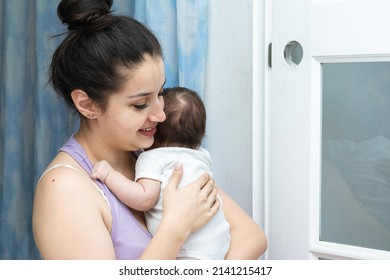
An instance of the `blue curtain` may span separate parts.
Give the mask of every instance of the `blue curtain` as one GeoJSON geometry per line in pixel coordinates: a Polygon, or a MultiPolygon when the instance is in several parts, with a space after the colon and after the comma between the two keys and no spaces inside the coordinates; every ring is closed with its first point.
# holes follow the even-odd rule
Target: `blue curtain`
{"type": "MultiPolygon", "coordinates": [[[[57,150],[78,126],[78,117],[71,113],[47,83],[47,73],[52,53],[61,39],[50,37],[65,31],[57,18],[56,9],[59,1],[47,0],[16,0],[10,1],[0,0],[0,28],[1,32],[0,49],[0,124],[1,131],[0,141],[0,259],[39,259],[32,234],[31,218],[34,190],[40,175],[57,150]]],[[[207,0],[113,0],[115,13],[133,16],[150,27],[162,43],[166,68],[167,86],[179,85],[189,87],[203,95],[206,50],[207,42],[207,0]]]]}
{"type": "Polygon", "coordinates": [[[166,65],[165,69],[167,78],[167,86],[173,86],[180,85],[196,90],[203,98],[204,92],[204,79],[207,39],[207,0],[135,0],[135,4],[134,17],[147,25],[156,34],[163,46],[166,65]]]}

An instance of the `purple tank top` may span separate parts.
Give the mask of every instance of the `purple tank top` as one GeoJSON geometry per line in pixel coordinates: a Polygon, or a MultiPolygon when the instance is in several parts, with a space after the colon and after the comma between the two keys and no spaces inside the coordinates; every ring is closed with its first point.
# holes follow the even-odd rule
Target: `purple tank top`
{"type": "MultiPolygon", "coordinates": [[[[117,259],[127,260],[132,259],[138,259],[150,241],[152,236],[141,227],[127,206],[117,199],[115,195],[109,190],[107,186],[98,180],[96,182],[102,190],[107,198],[111,209],[112,219],[112,226],[111,235],[117,259]]],[[[90,174],[93,167],[84,150],[72,135],[60,150],[67,153],[79,163],[88,174],[90,174]]]]}

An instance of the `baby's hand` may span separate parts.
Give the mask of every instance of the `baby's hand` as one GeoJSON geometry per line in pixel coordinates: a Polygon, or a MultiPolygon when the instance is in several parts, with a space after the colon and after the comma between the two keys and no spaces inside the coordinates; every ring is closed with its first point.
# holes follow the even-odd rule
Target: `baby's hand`
{"type": "Polygon", "coordinates": [[[111,165],[105,160],[104,160],[97,162],[91,172],[91,177],[96,180],[97,179],[98,179],[104,183],[105,183],[107,178],[109,174],[112,169],[111,165]]]}

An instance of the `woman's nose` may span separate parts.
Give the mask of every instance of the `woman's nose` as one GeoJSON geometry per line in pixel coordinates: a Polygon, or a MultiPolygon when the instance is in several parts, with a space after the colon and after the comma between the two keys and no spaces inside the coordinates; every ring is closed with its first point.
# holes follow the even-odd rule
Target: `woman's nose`
{"type": "Polygon", "coordinates": [[[151,115],[151,121],[157,122],[161,122],[165,121],[166,117],[165,113],[163,109],[164,109],[164,103],[163,98],[159,98],[156,102],[151,115]]]}

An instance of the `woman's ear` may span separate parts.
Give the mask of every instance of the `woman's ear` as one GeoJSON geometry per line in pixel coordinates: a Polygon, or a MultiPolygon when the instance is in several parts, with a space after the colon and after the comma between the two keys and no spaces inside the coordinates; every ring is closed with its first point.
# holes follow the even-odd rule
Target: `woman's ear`
{"type": "Polygon", "coordinates": [[[71,96],[76,108],[80,113],[80,114],[89,119],[93,119],[96,117],[97,111],[97,107],[92,100],[87,94],[86,92],[79,89],[77,89],[72,91],[71,96]]]}

